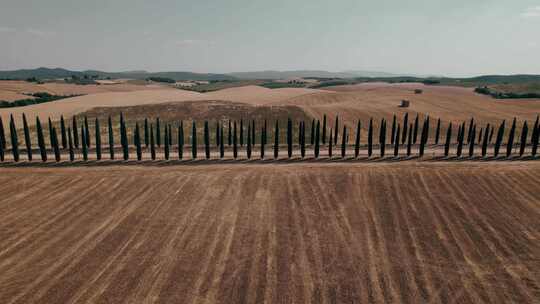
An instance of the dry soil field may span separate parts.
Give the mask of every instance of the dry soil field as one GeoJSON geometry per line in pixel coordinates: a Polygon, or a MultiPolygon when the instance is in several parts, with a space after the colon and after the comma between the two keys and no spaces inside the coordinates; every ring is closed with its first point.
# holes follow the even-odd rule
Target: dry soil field
{"type": "Polygon", "coordinates": [[[216,165],[171,167],[139,166],[76,168],[2,168],[0,179],[0,303],[359,303],[537,303],[540,296],[540,162],[501,162],[497,164],[408,162],[393,164],[216,165]]]}

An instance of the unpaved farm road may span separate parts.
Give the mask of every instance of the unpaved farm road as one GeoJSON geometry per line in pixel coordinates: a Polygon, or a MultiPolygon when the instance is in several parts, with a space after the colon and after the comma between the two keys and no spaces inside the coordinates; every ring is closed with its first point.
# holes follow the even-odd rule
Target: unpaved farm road
{"type": "Polygon", "coordinates": [[[535,162],[483,163],[444,163],[406,162],[381,164],[310,164],[171,167],[114,166],[85,168],[2,168],[0,178],[0,303],[354,303],[539,303],[540,292],[540,164],[535,162]]]}

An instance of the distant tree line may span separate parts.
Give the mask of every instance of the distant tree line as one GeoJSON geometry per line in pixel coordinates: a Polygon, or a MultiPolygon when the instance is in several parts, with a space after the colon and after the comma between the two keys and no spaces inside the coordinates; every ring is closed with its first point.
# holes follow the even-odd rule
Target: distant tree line
{"type": "Polygon", "coordinates": [[[475,90],[476,93],[490,96],[497,99],[540,99],[540,94],[538,93],[525,93],[505,92],[501,92],[493,90],[488,87],[477,87],[475,90]]]}
{"type": "Polygon", "coordinates": [[[35,93],[30,95],[36,98],[23,99],[10,102],[8,101],[0,101],[0,108],[4,108],[19,107],[43,103],[50,102],[62,99],[77,96],[75,95],[66,96],[62,95],[54,95],[44,92],[35,93]]]}

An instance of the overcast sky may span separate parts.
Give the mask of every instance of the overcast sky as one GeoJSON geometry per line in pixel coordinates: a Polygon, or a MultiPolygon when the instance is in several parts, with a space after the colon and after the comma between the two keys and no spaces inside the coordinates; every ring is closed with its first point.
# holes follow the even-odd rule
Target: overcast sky
{"type": "Polygon", "coordinates": [[[540,0],[377,0],[295,0],[229,0],[225,1],[119,0],[0,0],[0,70],[41,67],[62,67],[72,69],[98,69],[108,71],[133,70],[164,71],[226,72],[263,70],[320,69],[333,71],[356,70],[372,70],[388,72],[461,76],[488,74],[540,73],[540,0]]]}

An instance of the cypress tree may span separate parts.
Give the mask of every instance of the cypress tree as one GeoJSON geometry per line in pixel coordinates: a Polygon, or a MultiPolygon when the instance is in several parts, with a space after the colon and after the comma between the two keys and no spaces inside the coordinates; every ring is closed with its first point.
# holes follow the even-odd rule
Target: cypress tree
{"type": "Polygon", "coordinates": [[[6,140],[4,128],[3,122],[0,116],[0,145],[2,146],[2,150],[5,150],[6,148],[6,140]]]}
{"type": "Polygon", "coordinates": [[[322,134],[322,144],[325,145],[326,143],[326,137],[327,121],[327,117],[325,113],[323,116],[322,134]]]}
{"type": "MultiPolygon", "coordinates": [[[[0,142],[0,161],[3,162],[5,158],[5,157],[4,153],[5,154],[3,145],[0,142]]],[[[1,120],[0,123],[2,123],[1,120]]]]}
{"type": "Polygon", "coordinates": [[[435,144],[438,145],[439,143],[440,134],[441,124],[441,119],[439,118],[437,122],[437,124],[435,136],[435,144]]]}
{"type": "Polygon", "coordinates": [[[243,147],[244,143],[244,130],[243,119],[240,119],[240,128],[239,132],[240,138],[239,137],[240,141],[240,146],[243,147]]]}
{"type": "Polygon", "coordinates": [[[247,135],[248,133],[247,140],[247,144],[246,151],[248,160],[249,159],[251,159],[251,126],[248,122],[248,126],[247,135]]]}
{"type": "Polygon", "coordinates": [[[45,140],[43,132],[41,123],[39,117],[36,116],[36,127],[38,140],[38,144],[40,151],[41,157],[43,162],[46,162],[47,160],[47,155],[46,151],[45,140]]]}
{"type": "Polygon", "coordinates": [[[410,124],[408,129],[408,133],[407,150],[407,157],[409,157],[411,156],[412,144],[412,134],[413,128],[412,124],[410,124]]]}
{"type": "Polygon", "coordinates": [[[192,159],[196,159],[197,157],[197,135],[196,124],[194,120],[192,123],[192,145],[191,143],[192,149],[192,159]]]}
{"type": "Polygon", "coordinates": [[[385,155],[386,141],[386,122],[384,119],[381,126],[380,137],[380,155],[382,159],[385,155]]]}
{"type": "Polygon", "coordinates": [[[403,125],[402,140],[402,144],[404,144],[407,137],[409,123],[408,122],[408,113],[405,113],[404,118],[403,125]]]}
{"type": "Polygon", "coordinates": [[[346,154],[346,147],[347,129],[345,124],[343,127],[342,137],[341,150],[341,157],[344,158],[345,158],[346,154]]]}
{"type": "Polygon", "coordinates": [[[13,116],[11,113],[10,118],[10,133],[11,137],[12,151],[13,157],[15,162],[18,162],[19,160],[18,139],[18,136],[13,116]]]}
{"type": "Polygon", "coordinates": [[[484,132],[484,134],[482,144],[482,157],[484,157],[485,158],[487,154],[487,148],[489,136],[490,130],[490,124],[488,123],[484,132]]]}
{"type": "Polygon", "coordinates": [[[452,124],[450,121],[447,131],[445,145],[444,156],[447,157],[449,156],[449,152],[450,148],[452,133],[452,124]]]}
{"type": "Polygon", "coordinates": [[[172,128],[170,124],[168,124],[168,135],[169,145],[169,149],[172,145],[172,128]]]}
{"type": "Polygon", "coordinates": [[[237,159],[238,155],[238,138],[237,125],[236,121],[234,121],[233,126],[233,158],[236,159],[237,159]]]}
{"type": "Polygon", "coordinates": [[[426,146],[428,136],[429,120],[426,119],[424,122],[421,133],[420,143],[419,152],[419,156],[422,157],[424,156],[425,148],[425,144],[426,146]]]}
{"type": "Polygon", "coordinates": [[[260,158],[263,159],[264,159],[265,149],[265,132],[266,132],[264,127],[262,127],[261,134],[260,154],[260,158]]]}
{"type": "Polygon", "coordinates": [[[482,140],[483,134],[483,128],[480,128],[480,131],[478,133],[478,141],[477,141],[479,144],[482,140]]]}
{"type": "Polygon", "coordinates": [[[507,158],[511,156],[513,148],[514,142],[515,133],[516,127],[516,118],[514,118],[513,123],[511,127],[509,136],[507,144],[507,149],[506,156],[507,158]]]}
{"type": "Polygon", "coordinates": [[[333,134],[332,132],[332,128],[331,127],[330,131],[328,147],[328,158],[331,159],[332,157],[332,148],[333,142],[332,138],[333,134]]]}
{"type": "Polygon", "coordinates": [[[462,153],[463,144],[464,140],[464,127],[462,124],[459,128],[458,133],[458,138],[457,153],[457,157],[461,157],[462,153]]]}
{"type": "Polygon", "coordinates": [[[476,124],[474,124],[473,127],[470,140],[469,143],[469,156],[471,159],[474,155],[475,142],[476,136],[476,124]]]}
{"type": "Polygon", "coordinates": [[[125,161],[129,160],[129,144],[127,136],[127,128],[124,120],[123,125],[123,132],[124,144],[122,145],[123,149],[123,158],[125,161]]]}
{"type": "Polygon", "coordinates": [[[394,146],[394,157],[398,157],[399,153],[400,137],[401,130],[400,129],[400,124],[397,124],[397,129],[395,133],[394,146]]]}
{"type": "Polygon", "coordinates": [[[61,160],[60,156],[60,152],[58,139],[56,130],[53,126],[52,132],[53,130],[52,136],[54,145],[53,146],[55,157],[56,162],[58,162],[61,160]]]}
{"type": "Polygon", "coordinates": [[[204,124],[204,135],[205,149],[205,153],[206,159],[209,159],[210,157],[210,141],[209,128],[208,121],[205,121],[204,124]]]}
{"type": "Polygon", "coordinates": [[[413,143],[416,144],[417,142],[417,138],[419,126],[419,118],[418,113],[415,119],[413,134],[413,143]]]}
{"type": "Polygon", "coordinates": [[[499,127],[495,144],[494,151],[494,157],[498,157],[500,148],[502,143],[503,138],[505,129],[505,120],[503,120],[503,121],[499,127]]]}
{"type": "Polygon", "coordinates": [[[180,160],[183,159],[184,138],[184,133],[183,122],[182,120],[180,123],[180,125],[178,128],[178,157],[180,160]]]}
{"type": "Polygon", "coordinates": [[[254,148],[256,141],[256,133],[255,124],[255,120],[252,120],[252,125],[251,129],[252,133],[252,140],[251,145],[252,143],[252,149],[254,148]]]}
{"type": "Polygon", "coordinates": [[[522,130],[520,144],[520,157],[522,157],[525,151],[526,145],[527,143],[528,127],[526,120],[523,125],[522,130]]]}
{"type": "Polygon", "coordinates": [[[68,141],[69,155],[69,159],[72,163],[74,160],[74,150],[73,143],[72,132],[70,127],[68,127],[68,132],[67,130],[68,136],[68,141]]]}
{"type": "Polygon", "coordinates": [[[216,148],[218,148],[219,150],[220,144],[220,123],[218,120],[216,123],[215,135],[216,139],[216,148]]]}
{"type": "Polygon", "coordinates": [[[158,147],[161,147],[161,133],[160,120],[158,116],[156,119],[156,143],[158,147]]]}
{"type": "Polygon", "coordinates": [[[490,131],[489,136],[488,143],[491,144],[494,132],[494,126],[492,126],[490,131]]]}
{"type": "Polygon", "coordinates": [[[221,126],[220,131],[220,158],[223,158],[224,156],[224,142],[223,137],[224,139],[223,135],[224,136],[223,126],[221,126]]]}
{"type": "Polygon", "coordinates": [[[317,158],[319,157],[320,141],[320,122],[318,119],[317,122],[315,136],[315,141],[314,154],[315,158],[317,158]]]}
{"type": "MultiPolygon", "coordinates": [[[[153,126],[154,125],[150,124],[150,144],[151,158],[152,160],[156,160],[156,155],[155,142],[154,137],[153,126]]],[[[179,146],[180,148],[181,151],[181,146],[179,146]]],[[[182,158],[180,155],[180,159],[182,158]]]]}
{"type": "Polygon", "coordinates": [[[533,143],[534,138],[538,131],[540,124],[540,116],[537,116],[537,118],[533,126],[532,130],[531,139],[531,143],[533,143]]]}
{"type": "Polygon", "coordinates": [[[287,125],[287,144],[288,158],[290,159],[292,155],[292,147],[293,143],[292,134],[292,122],[290,118],[288,118],[287,125]]]}
{"type": "Polygon", "coordinates": [[[83,160],[86,161],[88,160],[88,152],[87,143],[86,136],[87,138],[86,130],[85,128],[81,128],[81,143],[83,156],[83,160]]]}
{"type": "Polygon", "coordinates": [[[305,122],[301,122],[301,136],[300,145],[301,157],[304,158],[305,158],[305,142],[306,144],[305,135],[305,122]]]}
{"type": "Polygon", "coordinates": [[[149,133],[148,122],[148,118],[145,118],[144,123],[144,140],[146,148],[148,148],[149,144],[149,133]]]}
{"type": "Polygon", "coordinates": [[[393,120],[392,124],[391,133],[390,144],[394,144],[394,143],[396,128],[397,119],[395,113],[393,116],[393,120]]]}
{"type": "Polygon", "coordinates": [[[535,130],[537,131],[535,132],[533,132],[533,138],[531,139],[532,145],[531,155],[534,157],[536,157],[538,146],[540,139],[540,128],[538,125],[535,130]]]}
{"type": "Polygon", "coordinates": [[[96,147],[96,156],[97,160],[101,160],[101,155],[102,157],[101,150],[101,138],[99,121],[97,117],[95,119],[95,131],[96,143],[95,141],[96,147]]]}
{"type": "Polygon", "coordinates": [[[368,157],[371,157],[372,155],[373,136],[373,121],[371,117],[368,129],[368,157]]]}
{"type": "Polygon", "coordinates": [[[312,119],[311,129],[310,138],[310,142],[313,147],[315,139],[315,137],[314,139],[315,135],[315,121],[316,120],[312,119]]]}
{"type": "Polygon", "coordinates": [[[165,126],[164,131],[164,154],[165,160],[169,160],[169,130],[167,126],[165,126]]]}
{"type": "Polygon", "coordinates": [[[109,151],[110,159],[113,160],[114,160],[115,156],[114,151],[114,136],[113,132],[112,119],[110,115],[109,114],[108,121],[108,135],[109,147],[109,151]]]}
{"type": "Polygon", "coordinates": [[[61,138],[62,144],[62,148],[65,149],[67,148],[67,143],[66,128],[64,119],[63,115],[61,115],[60,124],[61,138]]]}
{"type": "Polygon", "coordinates": [[[469,127],[467,139],[467,143],[469,143],[471,139],[473,130],[473,126],[475,125],[474,122],[474,118],[471,118],[469,125],[469,127]]]}
{"type": "Polygon", "coordinates": [[[52,136],[53,127],[52,122],[49,116],[48,121],[49,138],[49,141],[51,149],[53,149],[54,144],[52,136]]]}
{"type": "MultiPolygon", "coordinates": [[[[139,127],[138,123],[136,121],[134,136],[134,141],[136,148],[137,160],[140,161],[142,160],[142,154],[141,139],[139,127]]],[[[145,118],[145,122],[147,125],[147,121],[145,118]]]]}
{"type": "Polygon", "coordinates": [[[339,129],[339,118],[337,114],[336,117],[335,121],[334,138],[334,145],[337,146],[338,135],[339,129]]]}
{"type": "Polygon", "coordinates": [[[25,141],[27,156],[28,161],[32,161],[32,149],[30,133],[28,125],[25,114],[23,112],[22,116],[23,120],[23,124],[25,141]]]}
{"type": "Polygon", "coordinates": [[[79,141],[78,128],[77,123],[76,116],[73,116],[72,119],[72,127],[73,135],[74,145],[77,150],[79,147],[79,141]]]}
{"type": "Polygon", "coordinates": [[[361,121],[359,120],[358,119],[356,132],[355,147],[355,158],[358,158],[359,154],[360,143],[361,129],[361,121]]]}
{"type": "Polygon", "coordinates": [[[274,159],[278,159],[279,149],[279,126],[278,121],[277,119],[275,123],[274,138],[274,159]]]}
{"type": "MultiPolygon", "coordinates": [[[[90,130],[89,128],[87,116],[84,117],[84,118],[85,136],[87,148],[89,148],[91,147],[90,130]]],[[[49,120],[50,122],[50,119],[49,120]]]]}
{"type": "Polygon", "coordinates": [[[228,146],[231,146],[232,144],[232,128],[230,119],[229,118],[228,127],[228,146]]]}
{"type": "Polygon", "coordinates": [[[264,144],[266,145],[268,143],[267,140],[267,121],[265,118],[264,125],[264,135],[263,140],[264,138],[264,144]]]}

